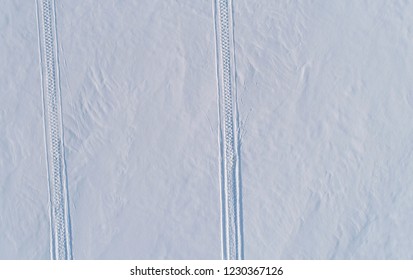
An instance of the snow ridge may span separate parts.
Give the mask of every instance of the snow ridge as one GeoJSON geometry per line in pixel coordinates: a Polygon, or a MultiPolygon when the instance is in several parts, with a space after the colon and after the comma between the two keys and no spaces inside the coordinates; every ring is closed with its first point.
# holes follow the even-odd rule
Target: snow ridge
{"type": "Polygon", "coordinates": [[[235,79],[233,71],[234,67],[234,51],[232,9],[232,0],[215,0],[214,10],[216,42],[219,103],[220,134],[221,174],[221,206],[223,258],[231,260],[239,259],[243,259],[243,248],[241,206],[241,193],[239,175],[239,151],[237,128],[237,110],[235,94],[235,79]]]}
{"type": "Polygon", "coordinates": [[[42,82],[44,121],[46,149],[47,157],[50,204],[51,236],[51,258],[61,260],[72,259],[71,237],[70,230],[70,218],[68,206],[68,197],[64,156],[60,89],[58,70],[57,48],[55,14],[54,0],[37,0],[37,8],[39,34],[40,56],[42,67],[42,82]]]}

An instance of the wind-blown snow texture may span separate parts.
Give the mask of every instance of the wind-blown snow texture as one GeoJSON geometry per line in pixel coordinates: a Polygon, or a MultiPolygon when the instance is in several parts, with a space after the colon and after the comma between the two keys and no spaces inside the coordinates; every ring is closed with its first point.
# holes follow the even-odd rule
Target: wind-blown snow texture
{"type": "Polygon", "coordinates": [[[3,0],[0,12],[0,259],[46,259],[50,257],[49,242],[50,237],[48,199],[48,189],[44,143],[44,135],[42,109],[41,88],[36,11],[36,5],[34,1],[29,5],[19,5],[15,0],[3,0]]]}
{"type": "MultiPolygon", "coordinates": [[[[359,0],[332,1],[322,0],[233,0],[234,70],[240,133],[239,151],[243,214],[244,258],[251,259],[391,259],[413,258],[413,151],[413,1],[359,0]]],[[[218,259],[222,257],[221,228],[221,175],[219,105],[214,7],[215,0],[124,0],[64,0],[55,2],[65,158],[70,205],[73,258],[78,259],[218,259]]],[[[3,0],[0,16],[0,259],[51,259],[50,239],[51,235],[45,140],[43,122],[41,66],[35,1],[18,2],[3,0]]]]}
{"type": "Polygon", "coordinates": [[[413,231],[413,124],[413,28],[412,1],[359,0],[339,1],[278,1],[242,0],[235,1],[236,45],[238,94],[242,100],[239,107],[243,122],[242,155],[242,174],[244,193],[245,257],[250,258],[325,259],[369,258],[413,258],[413,239],[409,237],[413,231]]]}

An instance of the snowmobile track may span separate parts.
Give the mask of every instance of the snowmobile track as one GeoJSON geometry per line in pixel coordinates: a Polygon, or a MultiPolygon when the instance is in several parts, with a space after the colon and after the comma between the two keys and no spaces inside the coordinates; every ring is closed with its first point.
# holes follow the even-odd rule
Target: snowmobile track
{"type": "Polygon", "coordinates": [[[220,128],[220,145],[221,167],[221,208],[222,230],[222,249],[223,258],[231,260],[243,258],[243,251],[241,195],[239,167],[239,149],[238,120],[234,72],[235,68],[233,29],[232,0],[214,0],[214,11],[216,42],[218,91],[220,128]]]}
{"type": "Polygon", "coordinates": [[[55,13],[55,5],[54,0],[37,0],[37,11],[39,38],[41,67],[44,122],[48,177],[50,201],[51,243],[51,259],[63,260],[72,259],[71,237],[70,230],[70,218],[68,204],[68,196],[64,155],[60,87],[58,69],[57,44],[55,13]]]}

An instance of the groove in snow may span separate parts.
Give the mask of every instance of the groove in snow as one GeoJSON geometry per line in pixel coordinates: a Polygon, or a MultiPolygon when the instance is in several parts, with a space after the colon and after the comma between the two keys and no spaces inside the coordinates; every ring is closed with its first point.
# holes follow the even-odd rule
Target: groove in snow
{"type": "Polygon", "coordinates": [[[55,5],[54,0],[37,0],[37,12],[39,37],[42,83],[43,105],[44,123],[47,160],[50,203],[51,237],[51,258],[61,260],[72,259],[71,239],[70,228],[70,218],[68,204],[68,196],[64,156],[60,89],[58,69],[57,48],[55,13],[55,5]]]}
{"type": "Polygon", "coordinates": [[[221,200],[222,240],[223,258],[232,260],[243,258],[243,249],[241,196],[241,192],[239,174],[239,151],[237,121],[237,109],[235,93],[234,60],[232,0],[214,0],[214,9],[216,44],[219,103],[220,135],[221,173],[221,200]]]}

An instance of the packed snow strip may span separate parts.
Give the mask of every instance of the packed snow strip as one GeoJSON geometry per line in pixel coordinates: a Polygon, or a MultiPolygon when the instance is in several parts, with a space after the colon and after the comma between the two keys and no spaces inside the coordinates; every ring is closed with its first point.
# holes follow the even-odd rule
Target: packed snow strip
{"type": "Polygon", "coordinates": [[[231,0],[215,0],[215,18],[217,53],[217,64],[219,100],[220,130],[221,163],[222,221],[222,231],[223,259],[243,259],[242,232],[241,226],[242,222],[240,204],[239,160],[238,147],[238,136],[236,132],[237,120],[236,100],[234,86],[234,51],[232,25],[232,17],[231,0]]]}
{"type": "Polygon", "coordinates": [[[43,103],[44,105],[44,121],[48,169],[48,175],[50,198],[51,240],[51,255],[52,259],[64,260],[72,258],[71,248],[70,225],[70,221],[68,205],[68,194],[67,190],[63,149],[63,141],[61,109],[61,101],[58,74],[56,35],[54,0],[41,0],[37,1],[38,9],[39,38],[41,54],[42,70],[43,103]]]}

